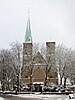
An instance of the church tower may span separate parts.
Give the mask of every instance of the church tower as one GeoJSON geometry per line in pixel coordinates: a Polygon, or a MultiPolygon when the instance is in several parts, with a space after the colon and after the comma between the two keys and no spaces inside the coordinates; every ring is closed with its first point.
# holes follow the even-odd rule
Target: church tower
{"type": "Polygon", "coordinates": [[[23,59],[22,72],[23,70],[22,74],[22,78],[28,78],[29,76],[29,70],[28,70],[31,64],[30,60],[31,62],[32,60],[32,42],[31,29],[30,23],[29,12],[28,13],[28,17],[26,30],[25,37],[25,42],[23,44],[23,59]]]}
{"type": "Polygon", "coordinates": [[[51,68],[55,68],[55,42],[46,42],[46,60],[51,68]]]}

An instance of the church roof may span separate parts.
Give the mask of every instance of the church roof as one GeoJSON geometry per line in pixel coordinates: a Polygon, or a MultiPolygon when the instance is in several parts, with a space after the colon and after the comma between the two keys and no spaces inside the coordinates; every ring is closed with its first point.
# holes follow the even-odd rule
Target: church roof
{"type": "Polygon", "coordinates": [[[26,30],[25,37],[25,43],[32,43],[32,39],[31,32],[30,20],[29,15],[29,11],[28,13],[28,17],[26,30]]]}
{"type": "Polygon", "coordinates": [[[39,53],[41,52],[37,52],[37,53],[33,59],[34,64],[46,64],[46,62],[42,55],[39,53]]]}

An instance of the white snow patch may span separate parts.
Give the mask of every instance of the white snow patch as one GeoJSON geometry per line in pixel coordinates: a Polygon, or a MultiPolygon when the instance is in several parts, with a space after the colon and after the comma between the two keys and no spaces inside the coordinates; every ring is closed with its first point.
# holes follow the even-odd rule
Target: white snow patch
{"type": "Polygon", "coordinates": [[[0,97],[0,100],[4,100],[4,98],[0,97]]]}
{"type": "Polygon", "coordinates": [[[52,98],[61,97],[60,95],[53,95],[49,94],[51,95],[47,94],[46,95],[44,94],[45,95],[41,94],[21,94],[17,95],[18,97],[27,98],[39,98],[40,99],[49,98],[54,97],[52,98]]]}

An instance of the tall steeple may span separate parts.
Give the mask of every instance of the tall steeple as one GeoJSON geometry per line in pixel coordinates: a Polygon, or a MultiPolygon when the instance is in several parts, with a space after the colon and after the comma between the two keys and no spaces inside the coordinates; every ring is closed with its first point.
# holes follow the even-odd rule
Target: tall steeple
{"type": "Polygon", "coordinates": [[[26,30],[25,37],[25,43],[32,43],[32,39],[31,32],[30,19],[30,14],[29,16],[30,12],[28,10],[28,17],[26,30]]]}

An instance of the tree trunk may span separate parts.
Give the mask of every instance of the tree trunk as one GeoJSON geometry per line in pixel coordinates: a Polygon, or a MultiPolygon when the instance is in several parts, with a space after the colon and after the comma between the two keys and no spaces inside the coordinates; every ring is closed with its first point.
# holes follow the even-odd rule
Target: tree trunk
{"type": "Polygon", "coordinates": [[[47,77],[45,77],[45,84],[44,84],[46,87],[47,83],[47,77]]]}
{"type": "Polygon", "coordinates": [[[10,90],[9,86],[9,82],[7,83],[8,87],[8,90],[10,90]]]}
{"type": "Polygon", "coordinates": [[[75,76],[74,78],[74,85],[75,83],[75,76]]]}
{"type": "Polygon", "coordinates": [[[64,77],[64,88],[66,88],[66,77],[64,77]]]}
{"type": "Polygon", "coordinates": [[[60,85],[62,85],[62,77],[60,77],[60,85]]]}
{"type": "Polygon", "coordinates": [[[46,71],[45,82],[44,84],[46,87],[47,83],[47,69],[46,71]]]}

